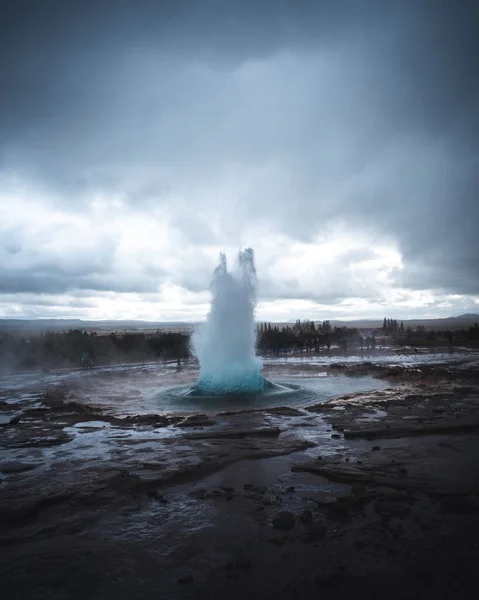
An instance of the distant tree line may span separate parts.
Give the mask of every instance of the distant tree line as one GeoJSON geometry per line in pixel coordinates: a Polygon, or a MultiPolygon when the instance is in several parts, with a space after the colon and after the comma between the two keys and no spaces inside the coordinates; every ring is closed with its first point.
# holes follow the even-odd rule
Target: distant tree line
{"type": "Polygon", "coordinates": [[[448,343],[474,343],[479,341],[479,324],[476,323],[468,329],[454,330],[454,333],[450,330],[436,330],[428,329],[423,325],[419,325],[414,328],[409,326],[405,328],[403,323],[393,319],[384,318],[383,323],[382,332],[386,335],[391,336],[396,343],[401,344],[410,344],[435,343],[439,344],[448,343]]]}
{"type": "Polygon", "coordinates": [[[257,346],[259,351],[265,353],[271,352],[279,354],[295,351],[311,353],[325,349],[329,350],[333,344],[346,345],[352,339],[357,340],[358,336],[357,329],[345,327],[333,327],[328,319],[319,323],[308,320],[297,320],[292,326],[287,325],[280,327],[267,322],[259,323],[257,327],[257,346]]]}
{"type": "Polygon", "coordinates": [[[382,332],[385,334],[404,333],[404,325],[403,321],[398,322],[397,320],[388,318],[385,317],[383,321],[382,332]]]}
{"type": "Polygon", "coordinates": [[[15,369],[69,367],[82,366],[82,357],[87,354],[90,362],[94,364],[105,364],[153,360],[176,360],[187,361],[190,355],[189,348],[189,334],[159,331],[154,334],[133,333],[102,335],[75,329],[64,332],[48,332],[30,336],[10,334],[6,334],[0,337],[0,367],[7,367],[15,369]]]}
{"type": "MultiPolygon", "coordinates": [[[[190,337],[189,333],[158,331],[154,333],[113,333],[105,335],[75,329],[62,332],[47,332],[35,335],[0,334],[0,366],[15,369],[74,367],[82,365],[82,357],[86,354],[93,365],[160,360],[165,361],[188,361],[190,357],[190,337]]],[[[344,351],[363,348],[362,338],[357,329],[348,327],[333,327],[329,321],[316,322],[308,320],[297,320],[293,325],[280,326],[265,322],[257,324],[257,350],[263,354],[281,354],[295,352],[311,354],[331,350],[334,346],[344,351]]],[[[451,331],[428,330],[421,326],[414,329],[410,327],[404,328],[403,322],[385,318],[382,329],[378,329],[378,338],[388,336],[393,343],[400,345],[438,345],[462,343],[479,344],[479,323],[466,330],[451,331]]]]}

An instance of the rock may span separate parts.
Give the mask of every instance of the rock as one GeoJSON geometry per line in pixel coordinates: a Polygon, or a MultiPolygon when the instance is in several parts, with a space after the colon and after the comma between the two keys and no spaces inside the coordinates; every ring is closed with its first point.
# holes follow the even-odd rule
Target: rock
{"type": "Polygon", "coordinates": [[[378,451],[380,450],[380,446],[378,445],[374,445],[376,446],[372,446],[372,451],[378,451]]]}
{"type": "Polygon", "coordinates": [[[273,527],[276,529],[289,530],[293,529],[295,524],[295,517],[293,512],[287,511],[281,511],[274,516],[272,520],[273,527]]]}
{"type": "Polygon", "coordinates": [[[194,415],[187,417],[182,421],[175,426],[180,427],[196,427],[216,425],[216,421],[212,420],[207,415],[201,414],[197,414],[199,415],[194,415]]]}
{"type": "Polygon", "coordinates": [[[316,574],[315,579],[316,584],[321,587],[333,587],[339,584],[343,578],[343,574],[341,569],[337,568],[333,568],[333,569],[320,572],[316,574]]]}
{"type": "Polygon", "coordinates": [[[365,493],[366,489],[363,483],[356,483],[352,485],[351,492],[355,495],[360,495],[365,493]]]}
{"type": "Polygon", "coordinates": [[[252,568],[251,567],[252,563],[251,558],[246,557],[243,557],[236,559],[234,563],[235,568],[240,569],[244,569],[248,570],[252,568]]]}
{"type": "Polygon", "coordinates": [[[327,531],[327,527],[323,523],[317,522],[313,522],[308,524],[305,528],[304,533],[304,539],[311,540],[316,540],[324,537],[327,531]]]}
{"type": "Polygon", "coordinates": [[[425,569],[419,569],[417,570],[416,570],[415,574],[417,578],[418,579],[425,582],[429,582],[432,578],[432,573],[429,571],[425,569]]]}
{"type": "Polygon", "coordinates": [[[375,501],[375,509],[378,514],[383,518],[387,518],[395,516],[398,517],[402,517],[406,515],[408,511],[407,507],[401,504],[387,501],[375,501]]]}
{"type": "Polygon", "coordinates": [[[189,583],[193,581],[193,575],[190,573],[186,574],[185,574],[179,577],[177,581],[180,584],[184,584],[189,583]]]}
{"type": "Polygon", "coordinates": [[[281,538],[276,538],[271,541],[275,544],[275,545],[280,546],[284,545],[287,541],[287,538],[285,537],[279,537],[281,538]]]}
{"type": "Polygon", "coordinates": [[[239,439],[261,437],[277,437],[284,431],[278,427],[263,427],[265,428],[241,429],[235,429],[235,428],[224,430],[220,430],[212,432],[202,432],[194,434],[186,435],[185,439],[190,440],[199,439],[197,440],[206,439],[239,439]]]}
{"type": "Polygon", "coordinates": [[[234,488],[229,486],[219,486],[220,488],[220,490],[222,490],[227,493],[231,493],[234,492],[234,488]]]}
{"type": "Polygon", "coordinates": [[[20,473],[34,469],[37,465],[31,464],[23,463],[19,461],[7,461],[0,464],[0,472],[7,474],[20,473]]]}
{"type": "Polygon", "coordinates": [[[349,512],[351,500],[347,498],[337,498],[335,502],[331,502],[327,507],[333,512],[339,514],[344,514],[349,512]]]}
{"type": "Polygon", "coordinates": [[[265,505],[270,505],[275,504],[276,500],[276,496],[272,493],[270,492],[266,492],[262,495],[261,502],[265,505]]]}
{"type": "Polygon", "coordinates": [[[341,435],[336,433],[333,433],[331,436],[332,439],[341,439],[341,435]]]}
{"type": "Polygon", "coordinates": [[[295,491],[295,487],[293,486],[288,486],[290,487],[286,488],[286,491],[289,492],[293,492],[295,491]]]}
{"type": "Polygon", "coordinates": [[[313,521],[313,517],[312,513],[309,509],[305,509],[301,512],[300,517],[301,521],[304,523],[311,522],[313,521]]]}
{"type": "Polygon", "coordinates": [[[479,502],[471,497],[448,497],[446,496],[441,499],[441,512],[445,513],[462,514],[473,514],[479,512],[479,502]]]}

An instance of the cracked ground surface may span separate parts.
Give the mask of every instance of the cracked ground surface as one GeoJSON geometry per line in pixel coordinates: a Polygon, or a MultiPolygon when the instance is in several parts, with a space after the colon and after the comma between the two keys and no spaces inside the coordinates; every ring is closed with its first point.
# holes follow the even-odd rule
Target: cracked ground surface
{"type": "Polygon", "coordinates": [[[287,395],[285,406],[227,406],[220,409],[154,411],[144,399],[146,389],[189,384],[195,372],[152,368],[82,374],[81,378],[31,379],[23,384],[11,376],[0,391],[0,580],[3,598],[218,598],[289,598],[293,596],[348,598],[382,595],[397,598],[433,595],[439,598],[468,597],[467,587],[476,582],[479,535],[479,370],[475,354],[435,362],[361,361],[323,365],[310,362],[266,364],[267,378],[288,377],[309,390],[303,403],[287,395]],[[333,393],[321,396],[322,377],[333,393]]]}

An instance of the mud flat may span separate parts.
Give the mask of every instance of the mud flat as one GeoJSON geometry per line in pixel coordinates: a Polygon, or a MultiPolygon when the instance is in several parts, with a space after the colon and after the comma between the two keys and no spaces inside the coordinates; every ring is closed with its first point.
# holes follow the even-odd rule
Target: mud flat
{"type": "Polygon", "coordinates": [[[347,598],[404,597],[469,598],[476,585],[479,548],[479,370],[475,355],[460,361],[408,365],[363,363],[327,365],[330,374],[380,378],[380,389],[347,394],[307,405],[199,412],[192,414],[114,411],[104,397],[97,402],[90,386],[64,383],[58,386],[3,389],[0,394],[0,585],[2,599],[158,598],[347,598]]]}

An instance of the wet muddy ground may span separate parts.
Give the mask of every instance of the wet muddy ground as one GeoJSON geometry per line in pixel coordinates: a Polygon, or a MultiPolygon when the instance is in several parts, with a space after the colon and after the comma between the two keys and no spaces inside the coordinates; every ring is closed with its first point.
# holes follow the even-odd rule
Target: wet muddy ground
{"type": "Polygon", "coordinates": [[[151,402],[159,391],[189,385],[195,378],[195,370],[152,365],[66,373],[4,377],[0,391],[0,597],[9,599],[150,598],[318,598],[408,597],[469,598],[468,588],[477,582],[479,547],[479,356],[471,354],[408,359],[393,356],[389,361],[361,360],[319,364],[307,360],[269,361],[264,369],[267,378],[294,381],[308,390],[299,395],[285,395],[285,406],[201,406],[169,411],[151,402]]]}

